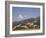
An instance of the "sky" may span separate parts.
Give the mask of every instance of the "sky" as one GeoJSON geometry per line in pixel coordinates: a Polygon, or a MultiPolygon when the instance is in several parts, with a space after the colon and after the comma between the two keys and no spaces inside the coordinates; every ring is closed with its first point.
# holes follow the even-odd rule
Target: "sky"
{"type": "Polygon", "coordinates": [[[31,8],[27,7],[13,7],[12,10],[12,17],[13,23],[15,21],[19,21],[30,18],[40,16],[40,8],[33,8],[29,7],[31,8]]]}

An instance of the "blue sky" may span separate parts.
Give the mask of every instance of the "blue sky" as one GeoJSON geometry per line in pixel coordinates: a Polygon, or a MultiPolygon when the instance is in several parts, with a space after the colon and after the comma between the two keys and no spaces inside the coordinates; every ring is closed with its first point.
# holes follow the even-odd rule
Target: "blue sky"
{"type": "Polygon", "coordinates": [[[33,8],[29,7],[31,8],[25,7],[13,7],[12,10],[12,17],[13,21],[19,21],[30,18],[40,16],[40,8],[33,8]]]}

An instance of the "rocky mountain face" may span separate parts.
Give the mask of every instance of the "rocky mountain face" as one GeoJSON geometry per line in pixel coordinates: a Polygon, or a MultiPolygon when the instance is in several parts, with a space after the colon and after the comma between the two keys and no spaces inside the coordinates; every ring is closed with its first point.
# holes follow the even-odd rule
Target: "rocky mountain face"
{"type": "Polygon", "coordinates": [[[31,18],[20,21],[16,21],[12,23],[12,29],[15,30],[21,30],[32,29],[40,29],[40,17],[35,17],[37,18],[31,18]]]}

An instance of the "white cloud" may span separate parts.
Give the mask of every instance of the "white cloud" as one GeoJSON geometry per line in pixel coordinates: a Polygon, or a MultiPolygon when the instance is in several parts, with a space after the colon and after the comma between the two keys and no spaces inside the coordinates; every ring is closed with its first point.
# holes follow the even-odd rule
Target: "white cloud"
{"type": "Polygon", "coordinates": [[[27,16],[24,16],[24,18],[27,18],[27,16]]]}
{"type": "Polygon", "coordinates": [[[19,14],[16,20],[19,21],[23,20],[25,18],[20,14],[19,14]]]}
{"type": "Polygon", "coordinates": [[[16,20],[19,21],[30,18],[30,17],[25,15],[19,14],[16,20]]]}
{"type": "Polygon", "coordinates": [[[20,14],[18,17],[18,18],[23,19],[24,17],[20,14]]]}

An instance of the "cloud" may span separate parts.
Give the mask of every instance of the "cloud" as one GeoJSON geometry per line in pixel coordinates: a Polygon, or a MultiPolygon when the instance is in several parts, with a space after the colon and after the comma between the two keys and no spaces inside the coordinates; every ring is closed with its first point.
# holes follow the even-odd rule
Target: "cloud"
{"type": "Polygon", "coordinates": [[[19,21],[23,20],[25,18],[20,14],[19,14],[16,20],[19,21]]]}
{"type": "Polygon", "coordinates": [[[24,16],[24,18],[27,18],[27,16],[24,16]]]}
{"type": "Polygon", "coordinates": [[[18,17],[18,18],[23,19],[23,15],[22,17],[21,13],[18,17]]]}
{"type": "Polygon", "coordinates": [[[30,17],[25,15],[19,14],[16,20],[19,21],[30,18],[30,17]]]}

